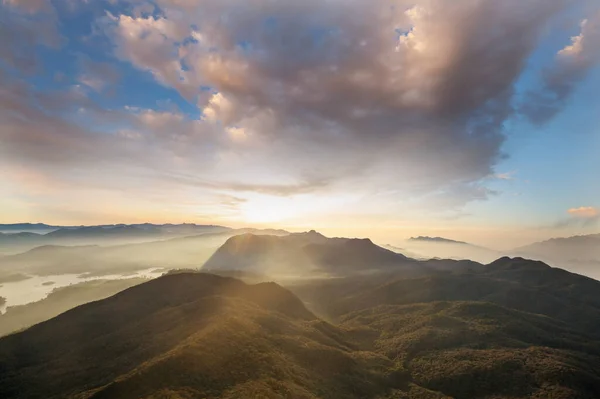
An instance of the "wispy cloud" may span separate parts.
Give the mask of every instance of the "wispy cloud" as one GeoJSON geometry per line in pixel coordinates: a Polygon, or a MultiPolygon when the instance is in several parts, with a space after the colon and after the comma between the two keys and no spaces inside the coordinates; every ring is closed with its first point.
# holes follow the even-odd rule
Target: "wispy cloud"
{"type": "Polygon", "coordinates": [[[597,226],[600,221],[600,211],[597,207],[589,206],[583,206],[579,207],[571,208],[567,210],[568,217],[561,220],[556,223],[553,227],[561,228],[572,227],[587,228],[597,226]]]}
{"type": "Polygon", "coordinates": [[[514,180],[517,172],[515,171],[509,171],[511,172],[499,173],[495,174],[494,177],[495,178],[501,180],[514,180]]]}
{"type": "Polygon", "coordinates": [[[600,9],[594,14],[580,22],[580,34],[571,37],[571,43],[560,50],[556,55],[555,64],[545,70],[543,78],[543,86],[537,90],[530,92],[522,111],[535,123],[542,123],[547,121],[560,111],[571,93],[592,67],[600,62],[600,9]]]}
{"type": "Polygon", "coordinates": [[[585,207],[572,208],[567,211],[568,214],[574,217],[578,218],[587,219],[591,219],[596,218],[600,216],[600,211],[598,208],[590,206],[583,206],[585,207]]]}

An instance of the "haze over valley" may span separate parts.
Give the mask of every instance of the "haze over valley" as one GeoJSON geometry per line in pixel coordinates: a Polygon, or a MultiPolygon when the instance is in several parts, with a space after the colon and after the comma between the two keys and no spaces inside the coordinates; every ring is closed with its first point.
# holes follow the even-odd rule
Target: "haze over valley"
{"type": "Polygon", "coordinates": [[[47,319],[78,305],[116,293],[112,281],[120,288],[158,277],[172,270],[192,270],[223,274],[256,282],[273,280],[285,284],[295,284],[299,281],[401,272],[404,277],[417,277],[440,272],[461,272],[478,269],[504,256],[521,256],[534,260],[541,259],[551,266],[596,278],[600,275],[596,266],[600,259],[596,236],[556,239],[504,252],[441,237],[418,236],[396,241],[396,245],[378,245],[368,238],[329,238],[316,231],[292,233],[279,229],[231,228],[223,226],[183,225],[153,225],[51,226],[43,224],[0,225],[4,233],[2,246],[9,252],[0,258],[0,294],[4,299],[0,309],[5,315],[26,320],[18,323],[4,323],[3,333],[11,332],[47,319]],[[26,228],[31,235],[21,236],[19,246],[15,249],[13,235],[19,236],[26,228]],[[575,250],[586,262],[578,261],[570,256],[575,250]],[[51,305],[62,297],[59,305],[51,305]],[[563,246],[558,251],[555,242],[563,246]]]}

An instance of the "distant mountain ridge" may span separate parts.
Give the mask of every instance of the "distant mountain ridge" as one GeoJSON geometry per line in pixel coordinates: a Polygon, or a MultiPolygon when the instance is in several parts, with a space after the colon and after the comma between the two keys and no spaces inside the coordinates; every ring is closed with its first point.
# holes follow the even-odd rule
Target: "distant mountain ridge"
{"type": "Polygon", "coordinates": [[[105,243],[116,243],[139,242],[201,234],[226,232],[233,229],[228,227],[215,225],[202,225],[185,223],[181,224],[153,224],[149,223],[135,224],[122,224],[87,226],[53,226],[42,224],[25,224],[0,225],[0,232],[3,231],[3,226],[7,227],[4,233],[0,234],[0,252],[18,253],[37,246],[46,245],[85,245],[105,243]],[[32,227],[27,230],[27,226],[32,227]],[[31,228],[36,226],[40,228],[31,228]]]}
{"type": "Polygon", "coordinates": [[[415,258],[425,259],[436,258],[462,260],[471,260],[483,263],[488,263],[506,254],[495,250],[467,242],[455,240],[443,237],[420,236],[416,236],[397,244],[401,247],[406,249],[407,253],[413,253],[415,258]]]}
{"type": "Polygon", "coordinates": [[[559,238],[554,238],[524,246],[515,249],[510,252],[515,255],[541,260],[557,267],[566,268],[573,271],[600,279],[600,234],[590,234],[559,238]]]}
{"type": "Polygon", "coordinates": [[[49,225],[42,223],[14,223],[12,224],[0,224],[0,231],[7,231],[38,230],[47,230],[56,229],[67,226],[57,226],[49,225]]]}
{"type": "Polygon", "coordinates": [[[411,241],[430,242],[443,243],[447,243],[458,244],[473,245],[466,242],[449,239],[441,237],[419,236],[415,236],[417,237],[412,237],[408,240],[411,241]]]}

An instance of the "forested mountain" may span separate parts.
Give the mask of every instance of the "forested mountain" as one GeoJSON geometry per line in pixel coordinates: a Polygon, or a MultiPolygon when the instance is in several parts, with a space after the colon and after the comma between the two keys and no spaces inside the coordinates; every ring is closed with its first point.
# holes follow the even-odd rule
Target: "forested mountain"
{"type": "Polygon", "coordinates": [[[246,284],[236,279],[201,273],[176,273],[130,288],[110,298],[84,305],[27,330],[0,339],[0,396],[8,398],[201,398],[285,397],[294,398],[512,398],[595,398],[600,390],[600,282],[524,259],[503,258],[478,268],[452,272],[431,270],[429,275],[416,277],[399,270],[336,278],[304,280],[288,286],[291,292],[274,283],[246,284]]]}

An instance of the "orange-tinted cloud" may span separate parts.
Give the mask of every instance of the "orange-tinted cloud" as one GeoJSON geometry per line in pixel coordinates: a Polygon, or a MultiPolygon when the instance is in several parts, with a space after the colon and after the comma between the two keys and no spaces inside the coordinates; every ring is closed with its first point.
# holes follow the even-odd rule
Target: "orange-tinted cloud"
{"type": "Polygon", "coordinates": [[[600,216],[600,210],[597,208],[589,206],[586,207],[572,208],[567,211],[569,215],[573,216],[574,217],[586,219],[591,219],[596,218],[600,216]]]}

